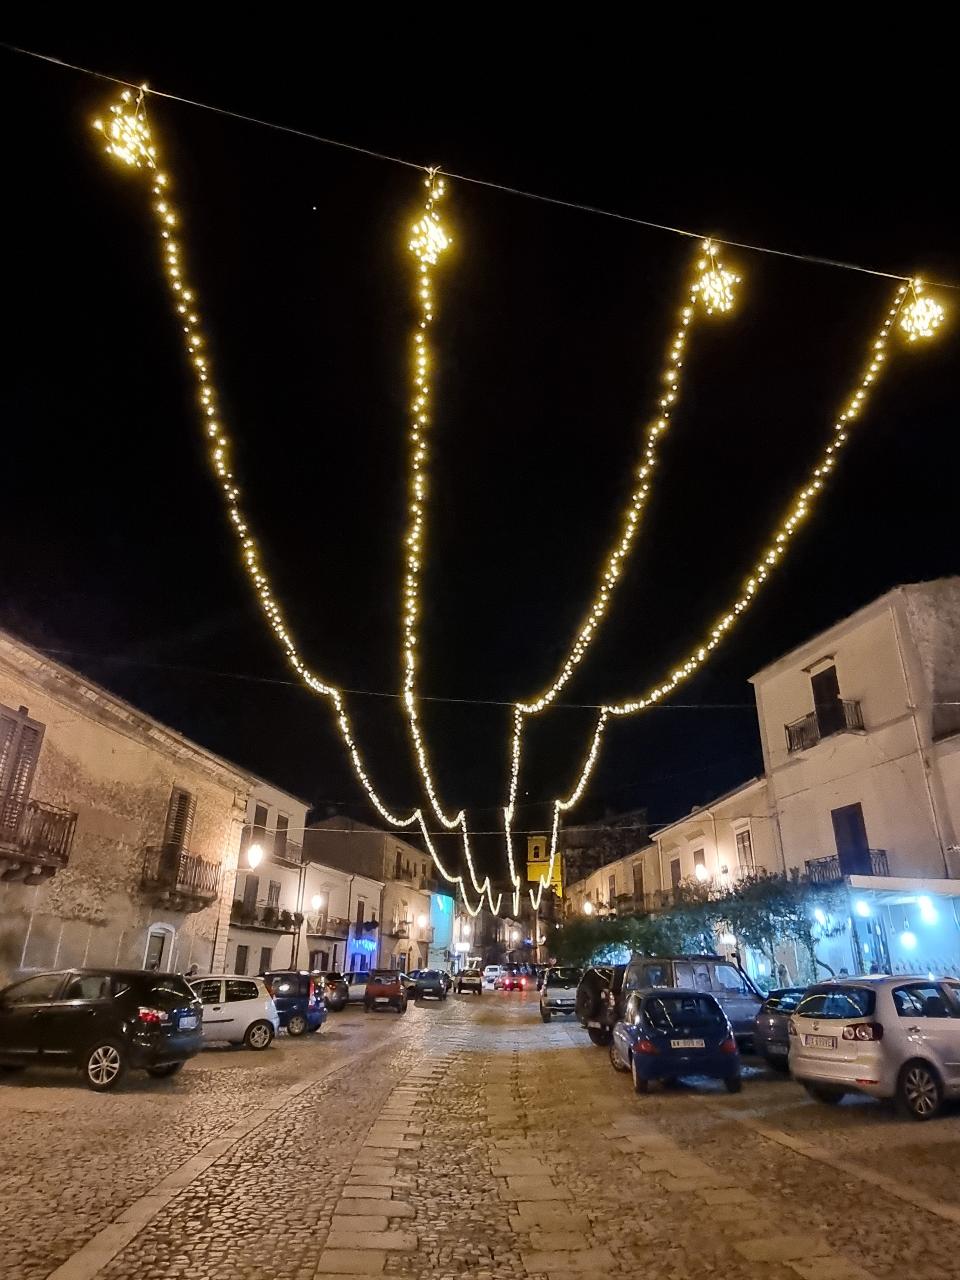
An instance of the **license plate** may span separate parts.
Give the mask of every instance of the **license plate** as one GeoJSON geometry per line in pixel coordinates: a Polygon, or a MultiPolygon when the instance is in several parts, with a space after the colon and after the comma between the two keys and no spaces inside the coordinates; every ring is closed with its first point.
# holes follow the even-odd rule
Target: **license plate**
{"type": "Polygon", "coordinates": [[[591,1021],[593,1020],[587,1022],[587,1026],[592,1029],[597,1029],[601,1028],[601,1023],[598,1021],[591,1021]]]}
{"type": "Polygon", "coordinates": [[[670,1040],[671,1048],[676,1049],[701,1049],[705,1047],[705,1043],[703,1039],[682,1039],[678,1040],[670,1040]]]}
{"type": "Polygon", "coordinates": [[[186,1015],[180,1017],[179,1024],[179,1028],[182,1030],[190,1030],[195,1029],[198,1025],[198,1018],[194,1015],[186,1015]]]}
{"type": "Polygon", "coordinates": [[[804,1041],[807,1046],[822,1048],[835,1049],[837,1045],[837,1041],[836,1037],[825,1036],[821,1035],[805,1035],[804,1041]]]}
{"type": "Polygon", "coordinates": [[[374,1003],[388,1003],[388,997],[374,997],[374,1003]]]}

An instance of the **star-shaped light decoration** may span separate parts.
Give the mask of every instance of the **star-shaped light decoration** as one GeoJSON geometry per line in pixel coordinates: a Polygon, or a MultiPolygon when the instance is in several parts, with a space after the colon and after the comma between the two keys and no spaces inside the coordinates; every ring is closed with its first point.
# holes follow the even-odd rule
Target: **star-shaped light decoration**
{"type": "Polygon", "coordinates": [[[911,282],[912,301],[902,308],[900,319],[900,327],[911,343],[920,338],[931,338],[944,319],[944,308],[932,298],[924,295],[922,282],[917,279],[911,282]]]}
{"type": "Polygon", "coordinates": [[[705,240],[703,246],[705,257],[697,264],[702,273],[693,287],[703,303],[708,314],[730,311],[734,304],[734,286],[740,283],[740,277],[724,269],[716,260],[716,248],[710,240],[705,240]]]}

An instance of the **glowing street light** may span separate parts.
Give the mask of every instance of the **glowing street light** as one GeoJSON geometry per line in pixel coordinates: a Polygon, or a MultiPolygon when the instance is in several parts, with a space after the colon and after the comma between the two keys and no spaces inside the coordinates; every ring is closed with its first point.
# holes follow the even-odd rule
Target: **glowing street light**
{"type": "Polygon", "coordinates": [[[311,903],[314,912],[319,912],[325,903],[324,895],[317,893],[312,896],[311,903]]]}
{"type": "Polygon", "coordinates": [[[262,860],[263,856],[263,849],[259,844],[255,843],[249,846],[246,852],[246,857],[247,863],[250,868],[256,868],[262,860]]]}
{"type": "Polygon", "coordinates": [[[586,900],[583,904],[583,913],[588,916],[592,915],[594,911],[594,906],[591,900],[586,900]]]}
{"type": "Polygon", "coordinates": [[[421,929],[425,928],[428,922],[428,917],[422,913],[417,916],[417,924],[421,929]]]}

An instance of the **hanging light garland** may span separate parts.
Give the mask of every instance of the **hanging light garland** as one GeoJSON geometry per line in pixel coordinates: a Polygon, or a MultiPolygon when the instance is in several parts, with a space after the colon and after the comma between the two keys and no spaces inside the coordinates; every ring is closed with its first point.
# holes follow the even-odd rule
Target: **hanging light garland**
{"type": "MultiPolygon", "coordinates": [[[[357,777],[377,812],[388,824],[403,829],[418,827],[438,872],[447,884],[457,886],[466,910],[475,917],[482,903],[471,904],[463,878],[450,873],[438,855],[421,809],[405,814],[394,813],[379,796],[367,772],[352,731],[342,692],[331,682],[314,674],[303,661],[285,622],[240,503],[240,492],[230,459],[230,443],[220,413],[209,360],[204,353],[204,342],[195,290],[188,286],[180,246],[175,233],[179,220],[169,193],[169,176],[159,168],[158,154],[145,113],[145,85],[134,102],[133,93],[125,90],[110,108],[108,120],[95,120],[92,125],[105,139],[105,151],[119,162],[148,176],[151,184],[152,207],[158,227],[166,273],[189,362],[195,378],[210,463],[219,485],[229,520],[240,545],[242,562],[264,615],[288,659],[306,686],[333,704],[336,723],[357,777]]],[[[437,252],[442,247],[436,228],[424,227],[421,233],[437,252]]],[[[467,842],[469,864],[473,867],[467,842]]]]}
{"type": "Polygon", "coordinates": [[[915,279],[910,282],[911,301],[904,306],[901,314],[900,326],[910,342],[914,342],[921,338],[932,337],[945,316],[943,307],[930,297],[923,295],[923,285],[921,280],[915,279]]]}

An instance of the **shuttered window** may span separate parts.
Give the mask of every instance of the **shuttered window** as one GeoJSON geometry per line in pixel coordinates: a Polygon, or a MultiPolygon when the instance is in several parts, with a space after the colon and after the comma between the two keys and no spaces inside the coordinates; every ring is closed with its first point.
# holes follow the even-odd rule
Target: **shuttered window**
{"type": "Polygon", "coordinates": [[[27,708],[22,706],[16,711],[0,705],[0,830],[15,833],[19,827],[25,803],[29,798],[45,726],[29,718],[27,708]]]}
{"type": "Polygon", "coordinates": [[[164,847],[182,850],[189,849],[196,808],[196,797],[182,788],[174,787],[169,801],[164,838],[164,847]]]}

